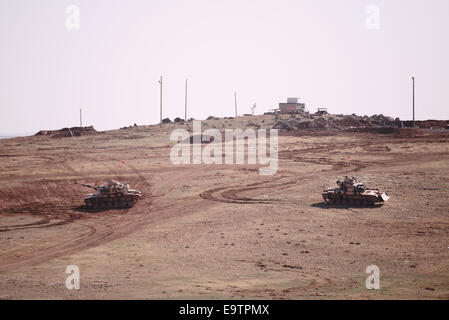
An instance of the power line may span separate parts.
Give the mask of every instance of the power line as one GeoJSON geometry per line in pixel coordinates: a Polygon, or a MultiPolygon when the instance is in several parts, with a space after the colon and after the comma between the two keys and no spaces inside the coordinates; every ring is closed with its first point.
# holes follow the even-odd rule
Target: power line
{"type": "Polygon", "coordinates": [[[415,129],[415,77],[413,76],[412,75],[413,91],[412,101],[413,107],[413,126],[415,129]]]}
{"type": "Polygon", "coordinates": [[[187,121],[187,99],[188,95],[187,97],[188,83],[188,79],[186,79],[185,84],[185,121],[187,121]]]}
{"type": "Polygon", "coordinates": [[[235,91],[234,95],[235,101],[235,117],[237,117],[237,96],[235,91]]]}
{"type": "Polygon", "coordinates": [[[162,124],[162,90],[163,80],[161,75],[159,82],[160,84],[160,124],[162,124]]]}

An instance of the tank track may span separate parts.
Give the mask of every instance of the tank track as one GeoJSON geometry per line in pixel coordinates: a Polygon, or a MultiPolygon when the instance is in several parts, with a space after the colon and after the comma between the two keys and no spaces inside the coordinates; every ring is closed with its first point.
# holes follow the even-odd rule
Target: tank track
{"type": "Polygon", "coordinates": [[[138,196],[125,196],[121,197],[108,197],[86,198],[85,203],[87,208],[95,209],[114,208],[130,208],[136,203],[139,198],[138,196]]]}
{"type": "Polygon", "coordinates": [[[366,206],[371,206],[375,204],[376,202],[380,201],[374,197],[369,196],[367,197],[359,197],[357,198],[345,196],[346,195],[335,193],[331,193],[333,194],[323,194],[323,198],[327,204],[334,205],[345,205],[366,206]]]}

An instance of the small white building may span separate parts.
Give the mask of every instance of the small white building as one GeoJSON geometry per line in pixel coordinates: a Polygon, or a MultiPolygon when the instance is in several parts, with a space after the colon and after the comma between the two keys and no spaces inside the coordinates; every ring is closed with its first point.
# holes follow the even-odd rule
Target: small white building
{"type": "Polygon", "coordinates": [[[300,113],[305,112],[305,103],[300,103],[298,98],[287,98],[287,103],[279,103],[279,111],[282,113],[300,113]]]}

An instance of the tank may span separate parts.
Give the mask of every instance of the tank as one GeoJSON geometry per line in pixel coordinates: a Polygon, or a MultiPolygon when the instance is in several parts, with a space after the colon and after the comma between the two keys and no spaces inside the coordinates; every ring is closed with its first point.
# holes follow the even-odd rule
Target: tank
{"type": "Polygon", "coordinates": [[[329,188],[323,191],[322,195],[324,200],[328,204],[332,204],[355,205],[366,206],[373,205],[377,203],[383,203],[389,200],[390,198],[386,192],[381,192],[377,189],[372,189],[366,188],[364,184],[353,177],[345,177],[343,181],[337,181],[338,188],[329,188]]]}
{"type": "Polygon", "coordinates": [[[94,189],[96,193],[87,194],[84,199],[87,208],[127,208],[131,207],[139,200],[141,196],[141,192],[137,190],[130,189],[128,184],[123,184],[112,180],[106,185],[94,186],[86,184],[81,185],[94,189]]]}

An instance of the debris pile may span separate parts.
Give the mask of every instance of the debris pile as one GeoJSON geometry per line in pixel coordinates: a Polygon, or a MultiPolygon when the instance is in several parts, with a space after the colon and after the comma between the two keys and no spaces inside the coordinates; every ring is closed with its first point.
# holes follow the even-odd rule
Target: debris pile
{"type": "MultiPolygon", "coordinates": [[[[449,120],[426,120],[422,121],[419,120],[415,121],[415,126],[419,128],[423,128],[430,129],[430,128],[435,129],[442,129],[444,128],[449,129],[449,120]]],[[[406,127],[412,128],[413,126],[413,121],[403,121],[403,126],[406,127]]]]}
{"type": "Polygon", "coordinates": [[[348,115],[310,114],[307,113],[302,115],[293,115],[286,119],[278,116],[273,126],[274,129],[278,129],[282,131],[286,131],[300,129],[312,129],[317,128],[322,129],[333,128],[337,129],[354,128],[366,128],[401,127],[401,122],[398,118],[394,119],[380,114],[369,117],[367,116],[348,115]]]}
{"type": "Polygon", "coordinates": [[[90,136],[99,134],[99,132],[94,129],[93,126],[88,126],[86,127],[77,127],[65,128],[58,130],[42,130],[35,134],[35,136],[47,136],[51,138],[61,138],[65,137],[84,136],[90,136]]]}

